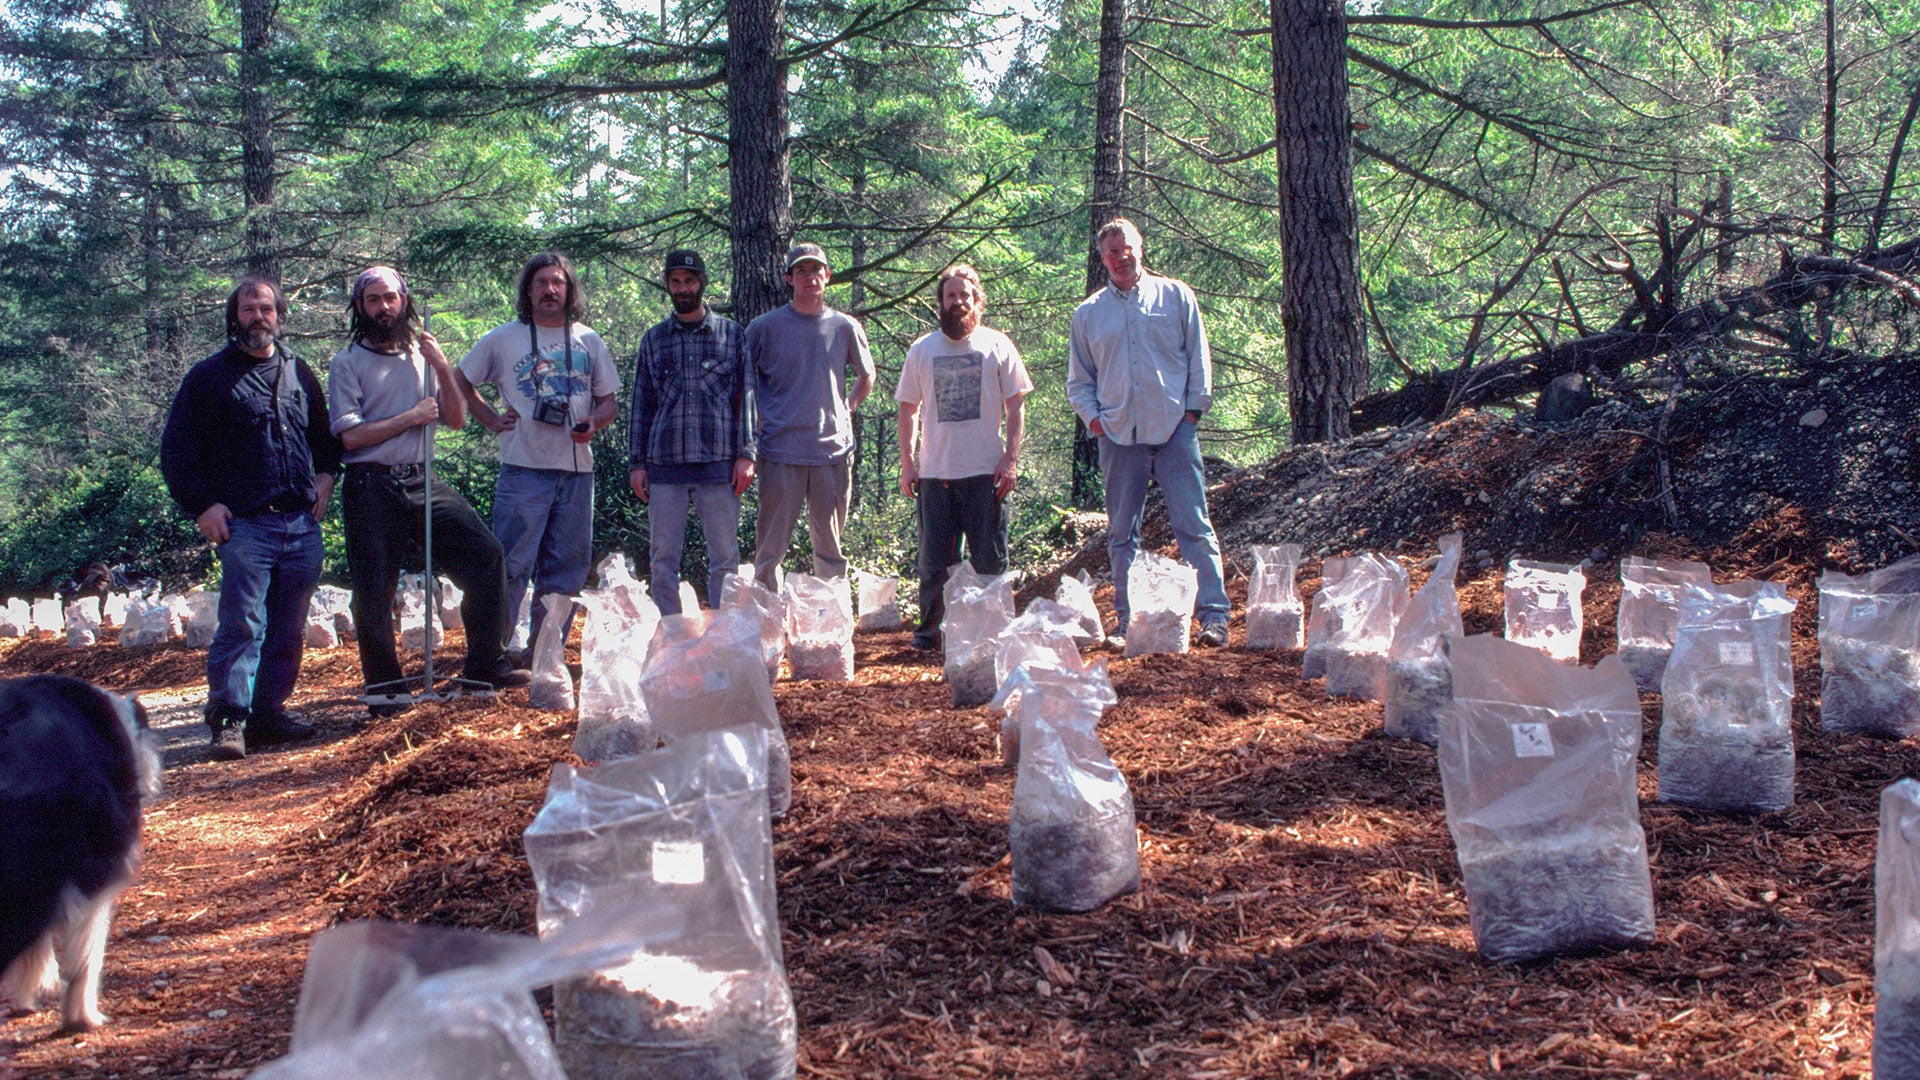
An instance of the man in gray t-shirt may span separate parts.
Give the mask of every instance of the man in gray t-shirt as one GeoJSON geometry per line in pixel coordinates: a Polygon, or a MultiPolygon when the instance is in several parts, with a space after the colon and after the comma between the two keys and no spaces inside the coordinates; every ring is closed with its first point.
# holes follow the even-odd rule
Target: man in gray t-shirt
{"type": "Polygon", "coordinates": [[[816,577],[846,576],[848,566],[839,542],[850,509],[852,430],[851,416],[874,386],[875,369],[861,324],[849,316],[826,307],[824,291],[832,272],[822,247],[802,242],[788,252],[786,277],[794,295],[790,303],[752,320],[744,334],[754,366],[759,423],[758,432],[760,490],[756,526],[755,575],[765,585],[772,588],[774,572],[784,557],[803,508],[807,512],[816,577]],[[851,395],[846,386],[848,367],[856,373],[851,395]]]}

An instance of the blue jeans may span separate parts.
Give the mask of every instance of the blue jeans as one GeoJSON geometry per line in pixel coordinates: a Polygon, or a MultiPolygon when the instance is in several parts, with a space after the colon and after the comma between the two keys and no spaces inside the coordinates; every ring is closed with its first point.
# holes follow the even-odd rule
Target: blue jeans
{"type": "Polygon", "coordinates": [[[216,548],[222,571],[217,630],[208,650],[209,717],[237,718],[245,714],[264,715],[279,714],[296,683],[302,658],[307,609],[321,572],[323,545],[320,528],[308,511],[269,512],[229,521],[230,539],[216,548]]]}
{"type": "Polygon", "coordinates": [[[1140,541],[1140,528],[1150,479],[1159,483],[1182,558],[1198,575],[1197,615],[1202,625],[1226,620],[1229,612],[1220,549],[1208,515],[1203,468],[1195,423],[1183,419],[1167,442],[1156,445],[1119,445],[1104,435],[1099,437],[1100,463],[1105,483],[1105,504],[1109,525],[1108,543],[1114,590],[1114,605],[1120,626],[1124,629],[1130,614],[1126,592],[1128,571],[1140,541]]]}
{"type": "MultiPolygon", "coordinates": [[[[505,628],[509,637],[518,620],[529,580],[533,581],[536,602],[530,616],[530,642],[537,641],[545,610],[538,599],[552,593],[576,595],[585,587],[592,562],[593,477],[591,473],[501,465],[493,509],[493,531],[504,549],[507,583],[505,628]]],[[[569,607],[563,637],[571,627],[573,612],[569,607]]]]}
{"type": "Polygon", "coordinates": [[[682,614],[678,588],[689,505],[698,513],[707,545],[707,604],[718,610],[722,587],[726,577],[734,572],[740,560],[738,533],[741,502],[729,483],[683,484],[650,484],[648,511],[650,556],[649,593],[663,615],[682,614]]]}

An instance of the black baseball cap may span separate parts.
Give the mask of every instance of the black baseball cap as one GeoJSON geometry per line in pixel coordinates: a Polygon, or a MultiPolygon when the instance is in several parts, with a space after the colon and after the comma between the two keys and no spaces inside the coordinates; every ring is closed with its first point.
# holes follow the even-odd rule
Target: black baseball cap
{"type": "Polygon", "coordinates": [[[786,268],[789,272],[803,261],[817,261],[831,273],[832,267],[825,251],[820,245],[812,243],[797,243],[790,248],[787,254],[786,268]]]}
{"type": "Polygon", "coordinates": [[[684,269],[693,271],[704,279],[708,274],[700,253],[692,249],[675,249],[667,254],[663,269],[663,275],[675,269],[684,269]]]}

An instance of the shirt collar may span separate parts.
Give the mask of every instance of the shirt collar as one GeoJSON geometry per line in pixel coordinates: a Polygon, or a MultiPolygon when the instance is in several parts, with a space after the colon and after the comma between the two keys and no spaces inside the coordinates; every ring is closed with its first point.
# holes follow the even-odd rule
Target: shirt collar
{"type": "Polygon", "coordinates": [[[712,329],[713,310],[709,305],[704,311],[701,319],[694,323],[688,323],[679,318],[678,313],[670,313],[667,317],[668,322],[675,331],[694,332],[712,329]]]}

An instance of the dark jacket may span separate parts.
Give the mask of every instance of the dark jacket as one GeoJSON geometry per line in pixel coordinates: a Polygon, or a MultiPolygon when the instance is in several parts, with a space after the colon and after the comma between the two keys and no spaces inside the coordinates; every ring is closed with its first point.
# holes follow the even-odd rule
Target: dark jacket
{"type": "Polygon", "coordinates": [[[316,501],[315,473],[338,473],[343,447],[330,430],[326,396],[308,365],[279,348],[272,359],[255,358],[231,344],[191,368],[172,402],[161,444],[161,469],[171,495],[189,517],[196,517],[215,503],[224,503],[237,518],[273,509],[290,510],[316,501]]]}

